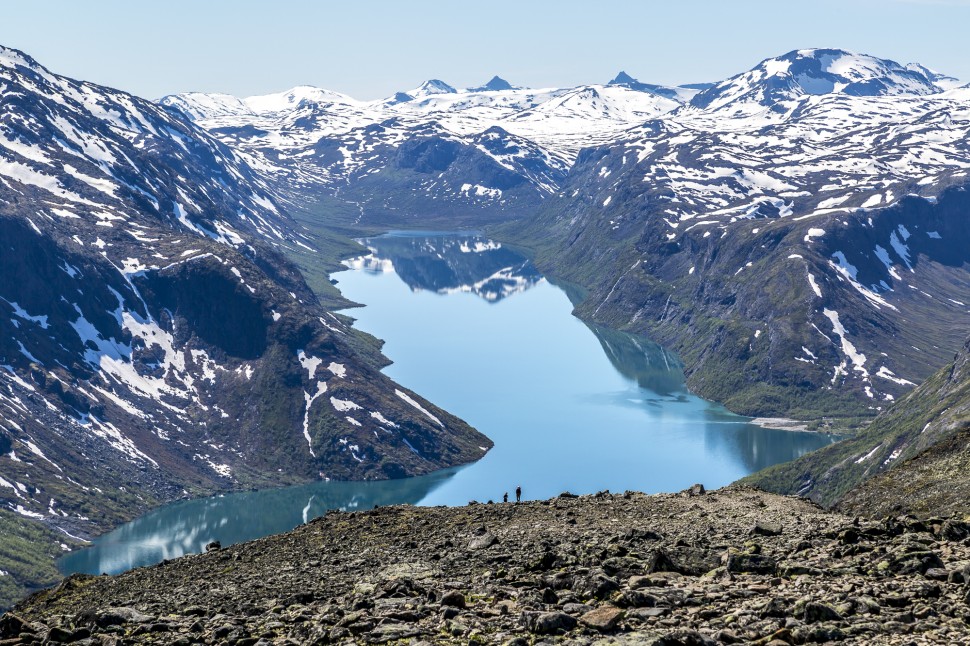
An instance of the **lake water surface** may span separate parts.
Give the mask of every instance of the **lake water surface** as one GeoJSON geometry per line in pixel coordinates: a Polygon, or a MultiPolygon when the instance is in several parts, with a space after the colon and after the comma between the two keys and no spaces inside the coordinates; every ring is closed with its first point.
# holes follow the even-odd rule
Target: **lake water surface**
{"type": "Polygon", "coordinates": [[[476,427],[495,441],[495,447],[478,463],[406,480],[358,483],[324,482],[278,490],[241,493],[165,506],[96,540],[94,547],[67,555],[60,563],[63,572],[112,573],[201,550],[208,541],[219,540],[225,545],[289,529],[330,509],[366,509],[385,504],[458,505],[472,500],[497,501],[520,485],[526,498],[547,498],[565,491],[582,494],[604,490],[677,491],[699,481],[709,488],[722,486],[763,467],[795,458],[837,439],[827,435],[763,429],[685,391],[681,367],[674,355],[643,338],[589,326],[571,315],[572,305],[564,292],[543,278],[525,258],[478,235],[401,233],[365,240],[372,253],[347,263],[351,269],[335,275],[345,296],[367,306],[350,310],[357,327],[387,341],[383,352],[394,362],[385,373],[476,427]]]}

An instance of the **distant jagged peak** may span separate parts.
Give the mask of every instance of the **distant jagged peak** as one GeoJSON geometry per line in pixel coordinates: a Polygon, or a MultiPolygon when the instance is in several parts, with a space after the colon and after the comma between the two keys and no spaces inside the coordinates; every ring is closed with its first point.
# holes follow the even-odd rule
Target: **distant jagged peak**
{"type": "Polygon", "coordinates": [[[500,91],[520,89],[512,85],[509,82],[497,75],[495,75],[484,85],[474,88],[469,88],[469,91],[473,92],[494,91],[500,91]]]}
{"type": "Polygon", "coordinates": [[[645,83],[640,81],[624,71],[620,71],[612,80],[607,83],[607,86],[624,87],[632,90],[654,94],[665,98],[674,100],[683,103],[697,92],[693,89],[685,87],[670,87],[665,85],[645,83]]]}
{"type": "Polygon", "coordinates": [[[808,95],[842,94],[856,96],[920,96],[939,93],[952,86],[945,76],[915,64],[904,66],[894,61],[840,49],[817,49],[795,50],[778,57],[766,59],[750,70],[730,78],[695,96],[690,103],[695,107],[707,109],[720,109],[741,104],[751,104],[767,107],[808,95]]]}
{"type": "Polygon", "coordinates": [[[607,85],[628,85],[638,83],[638,80],[621,70],[607,85]]]}

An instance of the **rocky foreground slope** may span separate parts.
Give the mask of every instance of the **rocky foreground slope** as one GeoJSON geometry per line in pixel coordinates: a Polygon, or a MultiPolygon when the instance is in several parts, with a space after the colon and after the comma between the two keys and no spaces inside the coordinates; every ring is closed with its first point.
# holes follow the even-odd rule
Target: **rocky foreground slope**
{"type": "Polygon", "coordinates": [[[390,507],[355,513],[334,512],[285,534],[135,570],[116,577],[71,577],[55,589],[31,596],[0,621],[2,643],[231,643],[235,644],[392,643],[496,643],[709,644],[750,643],[779,645],[837,641],[852,644],[968,643],[969,637],[970,522],[904,517],[860,522],[800,500],[739,488],[703,494],[700,487],[678,494],[605,493],[535,502],[443,508],[390,507]]]}

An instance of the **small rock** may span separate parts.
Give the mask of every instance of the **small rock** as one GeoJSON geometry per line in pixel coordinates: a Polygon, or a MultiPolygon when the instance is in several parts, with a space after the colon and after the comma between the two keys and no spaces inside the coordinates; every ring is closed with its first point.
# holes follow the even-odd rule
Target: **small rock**
{"type": "Polygon", "coordinates": [[[860,536],[859,532],[853,528],[849,528],[839,534],[838,539],[841,544],[846,545],[852,545],[858,543],[860,536]]]}
{"type": "Polygon", "coordinates": [[[718,646],[717,642],[713,639],[699,632],[691,630],[682,630],[669,633],[651,642],[651,646],[718,646]]]}
{"type": "Polygon", "coordinates": [[[24,632],[30,632],[30,628],[26,621],[12,612],[8,612],[0,617],[0,638],[13,638],[17,637],[24,632]]]}
{"type": "Polygon", "coordinates": [[[440,602],[442,606],[446,606],[458,608],[466,608],[466,603],[464,595],[460,592],[454,590],[445,593],[442,597],[440,602]]]}
{"type": "Polygon", "coordinates": [[[133,623],[144,624],[153,621],[153,617],[140,612],[132,608],[124,607],[110,608],[105,611],[97,615],[95,620],[98,626],[104,627],[129,623],[133,623]]]}
{"type": "Polygon", "coordinates": [[[578,614],[583,614],[589,611],[591,607],[585,604],[571,602],[563,604],[562,609],[565,613],[573,615],[578,614]]]}
{"type": "Polygon", "coordinates": [[[739,573],[773,574],[778,570],[776,561],[770,557],[759,554],[729,554],[726,560],[725,566],[728,572],[739,573]]]}
{"type": "Polygon", "coordinates": [[[576,627],[578,621],[569,615],[562,612],[550,612],[546,613],[534,612],[524,612],[521,617],[521,621],[524,627],[530,632],[537,634],[556,634],[562,631],[569,631],[576,627]]]}
{"type": "Polygon", "coordinates": [[[483,550],[499,543],[498,538],[493,534],[488,532],[471,540],[468,545],[468,549],[473,550],[483,550]]]}
{"type": "Polygon", "coordinates": [[[51,642],[66,643],[74,641],[72,632],[61,627],[54,626],[48,631],[47,641],[51,642]]]}
{"type": "Polygon", "coordinates": [[[629,590],[624,592],[616,599],[616,603],[623,607],[634,608],[653,607],[657,606],[659,601],[657,597],[639,590],[629,590]]]}
{"type": "Polygon", "coordinates": [[[944,568],[929,568],[924,574],[925,577],[932,580],[945,581],[950,577],[950,572],[944,568]]]}
{"type": "Polygon", "coordinates": [[[220,541],[216,540],[209,543],[205,545],[205,551],[208,552],[219,551],[222,547],[220,541]]]}
{"type": "Polygon", "coordinates": [[[837,621],[842,618],[837,611],[832,607],[826,604],[815,602],[810,602],[805,605],[803,620],[807,623],[814,623],[828,621],[837,621]]]}
{"type": "Polygon", "coordinates": [[[461,610],[458,608],[450,606],[447,606],[443,608],[441,615],[442,619],[446,621],[454,618],[461,614],[461,610]]]}
{"type": "Polygon", "coordinates": [[[771,523],[759,521],[755,523],[749,532],[751,535],[770,536],[776,536],[781,535],[782,531],[781,525],[776,523],[771,523]]]}
{"type": "Polygon", "coordinates": [[[621,609],[609,606],[602,606],[586,613],[580,617],[580,622],[589,627],[602,632],[609,632],[613,631],[624,617],[624,613],[621,609]]]}
{"type": "Polygon", "coordinates": [[[743,640],[730,630],[721,630],[714,634],[714,639],[720,643],[731,644],[742,642],[743,640]]]}
{"type": "Polygon", "coordinates": [[[762,608],[759,615],[763,618],[773,617],[778,618],[786,617],[788,613],[784,603],[779,598],[772,598],[762,608]]]}
{"type": "Polygon", "coordinates": [[[651,585],[651,578],[647,576],[636,575],[629,578],[627,585],[630,589],[635,589],[651,585]]]}
{"type": "Polygon", "coordinates": [[[620,589],[619,584],[613,579],[601,574],[595,574],[589,577],[581,579],[574,584],[573,591],[588,598],[606,599],[612,594],[620,589]]]}
{"type": "Polygon", "coordinates": [[[793,636],[791,630],[787,628],[781,628],[770,635],[754,643],[757,644],[764,644],[764,646],[790,646],[793,642],[793,636]]]}
{"type": "Polygon", "coordinates": [[[970,526],[969,524],[951,519],[944,522],[940,531],[940,536],[943,540],[955,542],[965,540],[970,534],[970,526]]]}
{"type": "Polygon", "coordinates": [[[703,484],[698,483],[693,485],[689,488],[683,491],[686,495],[692,497],[705,495],[706,490],[703,484]]]}
{"type": "Polygon", "coordinates": [[[884,596],[882,600],[885,605],[896,608],[900,608],[909,605],[911,600],[908,595],[904,594],[895,593],[884,596]]]}
{"type": "Polygon", "coordinates": [[[550,605],[554,605],[559,603],[559,598],[555,591],[551,588],[543,588],[541,599],[543,603],[550,605]]]}

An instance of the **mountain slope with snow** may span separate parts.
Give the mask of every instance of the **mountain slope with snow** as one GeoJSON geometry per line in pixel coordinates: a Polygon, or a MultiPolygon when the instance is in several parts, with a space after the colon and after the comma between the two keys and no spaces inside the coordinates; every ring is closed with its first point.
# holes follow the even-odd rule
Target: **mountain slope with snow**
{"type": "Polygon", "coordinates": [[[429,81],[422,91],[364,105],[306,104],[282,118],[286,125],[210,116],[198,122],[229,143],[291,178],[305,195],[323,194],[353,203],[351,225],[479,225],[519,217],[522,225],[506,230],[550,254],[545,269],[593,288],[581,312],[596,322],[649,335],[683,352],[692,386],[702,394],[749,413],[850,416],[873,414],[941,366],[961,341],[970,302],[961,247],[969,240],[959,217],[970,170],[970,95],[956,80],[923,67],[835,49],[807,49],[768,59],[746,72],[710,86],[671,88],[639,82],[623,72],[607,85],[564,89],[463,90],[429,81]]]}
{"type": "Polygon", "coordinates": [[[277,95],[230,100],[220,95],[182,94],[163,98],[162,104],[187,116],[237,150],[295,201],[305,204],[321,194],[352,204],[361,217],[355,224],[409,223],[408,212],[445,213],[450,217],[467,216],[485,221],[521,216],[555,193],[581,148],[612,141],[624,130],[673,110],[695,91],[683,89],[663,93],[659,85],[648,91],[629,84],[596,85],[563,89],[520,89],[497,76],[481,87],[459,90],[439,80],[428,81],[416,88],[379,101],[359,102],[325,90],[299,88],[277,95]],[[420,141],[422,147],[436,151],[430,164],[411,164],[406,148],[420,141]]]}
{"type": "MultiPolygon", "coordinates": [[[[237,153],[162,107],[115,90],[58,76],[18,51],[0,48],[0,289],[0,507],[67,537],[89,537],[162,501],[244,487],[273,486],[322,478],[391,478],[427,472],[481,458],[492,443],[459,420],[394,383],[356,352],[352,329],[321,306],[298,271],[280,252],[288,247],[308,247],[309,241],[280,205],[265,180],[237,153]]],[[[0,570],[12,573],[21,589],[30,585],[4,538],[0,536],[0,570]]]]}
{"type": "Polygon", "coordinates": [[[856,437],[809,454],[790,463],[772,467],[745,479],[747,483],[767,490],[807,496],[826,506],[837,506],[846,513],[880,517],[901,515],[938,516],[966,514],[970,482],[966,477],[970,456],[967,439],[970,423],[970,344],[968,341],[948,364],[880,416],[856,437]]]}
{"type": "Polygon", "coordinates": [[[892,61],[835,49],[811,49],[794,51],[777,58],[767,59],[752,69],[715,85],[692,98],[689,105],[702,109],[740,113],[762,108],[783,111],[785,103],[807,95],[889,96],[917,96],[935,94],[950,88],[952,80],[920,66],[904,66],[892,61]]]}
{"type": "Polygon", "coordinates": [[[534,222],[507,231],[540,247],[540,268],[593,288],[580,314],[611,327],[644,334],[681,352],[691,386],[699,393],[750,414],[843,417],[876,413],[943,365],[962,342],[970,322],[970,233],[961,214],[970,206],[966,191],[970,166],[970,100],[958,89],[947,90],[921,70],[835,50],[804,50],[763,62],[752,70],[701,92],[686,106],[630,130],[616,143],[583,151],[556,199],[549,202],[534,222]],[[811,79],[831,79],[838,78],[825,93],[807,92],[811,79]]]}

